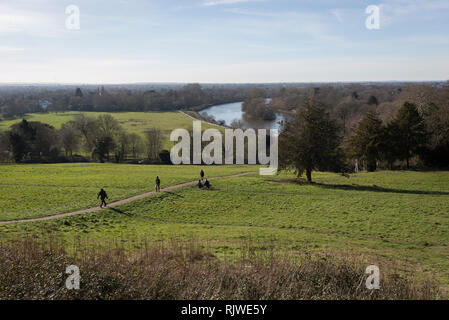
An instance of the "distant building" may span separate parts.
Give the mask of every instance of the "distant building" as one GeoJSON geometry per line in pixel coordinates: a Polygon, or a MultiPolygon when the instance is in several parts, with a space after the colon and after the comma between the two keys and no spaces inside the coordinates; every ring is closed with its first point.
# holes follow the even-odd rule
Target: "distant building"
{"type": "Polygon", "coordinates": [[[38,103],[44,110],[48,110],[47,109],[52,103],[50,101],[46,100],[39,100],[38,103]]]}

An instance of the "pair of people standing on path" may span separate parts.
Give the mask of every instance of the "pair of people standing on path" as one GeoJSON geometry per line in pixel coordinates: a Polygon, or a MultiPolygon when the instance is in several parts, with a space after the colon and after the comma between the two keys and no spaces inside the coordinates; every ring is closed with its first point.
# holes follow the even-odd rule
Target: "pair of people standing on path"
{"type": "Polygon", "coordinates": [[[201,179],[198,181],[197,185],[200,189],[204,187],[203,186],[207,188],[208,189],[210,189],[210,184],[208,180],[209,179],[205,179],[204,185],[202,182],[204,180],[204,176],[205,174],[203,170],[200,171],[200,175],[201,179]]]}

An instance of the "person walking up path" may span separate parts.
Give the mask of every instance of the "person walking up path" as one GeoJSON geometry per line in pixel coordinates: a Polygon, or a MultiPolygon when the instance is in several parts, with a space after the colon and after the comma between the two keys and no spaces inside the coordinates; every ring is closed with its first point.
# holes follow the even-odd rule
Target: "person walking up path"
{"type": "Polygon", "coordinates": [[[160,180],[158,176],[157,177],[155,183],[156,192],[160,192],[160,180]]]}
{"type": "Polygon", "coordinates": [[[97,199],[100,198],[101,198],[101,203],[100,208],[104,207],[103,206],[103,204],[105,208],[107,206],[107,202],[106,204],[105,199],[109,199],[108,198],[107,194],[103,188],[101,188],[100,192],[98,194],[97,199]]]}

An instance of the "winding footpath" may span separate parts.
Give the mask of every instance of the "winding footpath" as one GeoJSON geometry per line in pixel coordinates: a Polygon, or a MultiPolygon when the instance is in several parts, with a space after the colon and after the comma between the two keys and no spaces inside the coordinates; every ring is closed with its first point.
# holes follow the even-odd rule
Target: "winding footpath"
{"type": "Polygon", "coordinates": [[[178,111],[182,114],[194,120],[195,121],[201,121],[201,122],[209,125],[214,126],[221,128],[228,129],[232,129],[231,127],[218,124],[210,122],[204,120],[198,119],[190,115],[183,111],[178,111]]]}
{"type": "MultiPolygon", "coordinates": [[[[6,225],[10,224],[32,222],[63,218],[71,216],[78,215],[95,212],[109,208],[113,208],[125,204],[148,197],[157,193],[154,191],[145,193],[114,202],[108,204],[106,208],[94,207],[86,209],[65,213],[42,217],[36,218],[23,219],[15,220],[4,221],[0,221],[0,225],[6,225]]],[[[168,191],[194,185],[199,181],[197,180],[161,188],[160,192],[168,191]]],[[[219,179],[239,177],[256,173],[254,172],[246,172],[229,176],[225,176],[212,178],[207,179],[211,181],[219,179]]]]}

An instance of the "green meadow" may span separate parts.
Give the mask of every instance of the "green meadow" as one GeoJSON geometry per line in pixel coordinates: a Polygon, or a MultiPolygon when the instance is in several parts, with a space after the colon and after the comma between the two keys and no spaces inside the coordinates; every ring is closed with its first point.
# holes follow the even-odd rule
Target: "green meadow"
{"type": "MultiPolygon", "coordinates": [[[[433,276],[447,291],[449,282],[449,172],[381,171],[383,172],[354,174],[347,178],[332,173],[315,173],[315,185],[293,183],[293,174],[285,173],[272,177],[261,177],[255,173],[248,176],[212,181],[212,190],[200,190],[193,186],[166,192],[114,208],[88,214],[47,221],[0,226],[0,234],[3,239],[16,239],[28,234],[42,240],[50,234],[63,238],[69,243],[79,238],[97,244],[119,241],[131,248],[138,247],[140,241],[198,241],[219,257],[236,255],[243,246],[250,246],[256,250],[266,250],[273,248],[294,254],[309,251],[364,257],[366,263],[379,265],[381,269],[392,268],[417,276],[433,276]]],[[[163,185],[193,180],[198,174],[199,167],[103,165],[74,165],[1,166],[2,195],[11,195],[1,199],[1,220],[50,214],[77,207],[85,207],[96,203],[95,193],[103,181],[116,199],[152,189],[155,172],[162,172],[163,185]],[[70,201],[76,191],[85,202],[81,205],[70,201]],[[65,203],[46,190],[52,189],[71,205],[64,207],[65,203]],[[10,176],[9,185],[4,185],[4,176],[10,176]],[[15,199],[19,194],[30,202],[15,199]],[[81,191],[84,181],[89,190],[81,191]],[[39,210],[32,214],[33,203],[39,210]],[[14,176],[19,177],[13,190],[14,176]],[[29,173],[30,180],[24,178],[25,171],[29,173]],[[40,179],[48,179],[44,184],[40,179]]],[[[243,166],[205,167],[207,176],[222,176],[240,172],[256,171],[257,167],[243,166]]]]}
{"type": "MultiPolygon", "coordinates": [[[[136,133],[143,136],[144,132],[151,128],[157,128],[161,129],[164,137],[164,148],[170,148],[173,143],[169,141],[169,136],[172,130],[179,128],[191,128],[193,119],[179,112],[120,112],[116,113],[102,112],[56,112],[54,113],[43,113],[29,114],[17,119],[0,121],[0,131],[7,130],[12,125],[21,121],[23,118],[29,121],[37,121],[49,124],[59,130],[64,123],[74,120],[77,115],[84,114],[87,116],[96,117],[107,114],[112,116],[117,119],[123,128],[129,133],[136,133]]],[[[203,122],[202,129],[216,128],[220,128],[203,122]]]]}
{"type": "MultiPolygon", "coordinates": [[[[122,165],[87,163],[78,163],[76,164],[56,164],[0,165],[0,220],[8,220],[39,217],[68,212],[91,207],[98,205],[97,194],[100,188],[105,188],[109,197],[109,202],[120,200],[131,196],[154,190],[156,175],[161,178],[161,187],[192,181],[199,177],[200,168],[195,166],[133,165],[122,165]]],[[[256,167],[243,165],[241,166],[214,166],[208,167],[206,173],[208,177],[226,176],[249,171],[255,171],[256,167]]]]}

